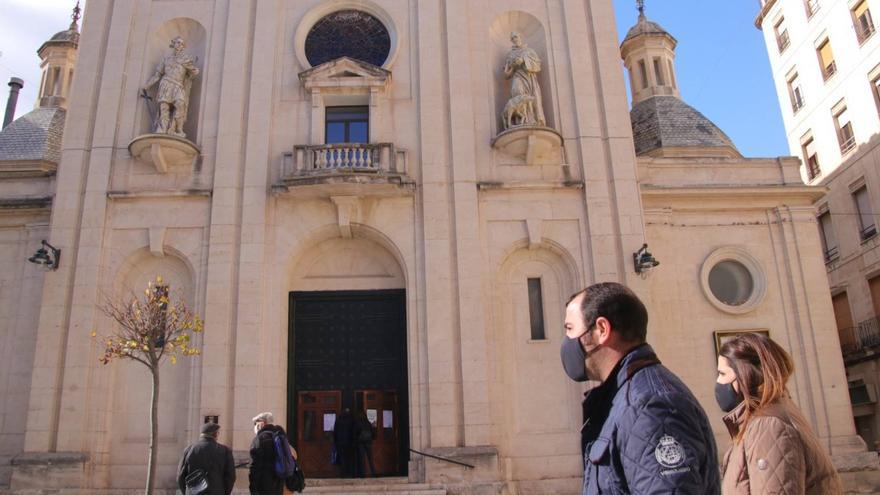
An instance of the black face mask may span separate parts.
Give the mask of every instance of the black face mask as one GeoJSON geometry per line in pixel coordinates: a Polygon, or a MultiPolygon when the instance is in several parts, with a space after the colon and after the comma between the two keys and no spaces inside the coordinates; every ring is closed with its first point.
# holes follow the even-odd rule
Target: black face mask
{"type": "Polygon", "coordinates": [[[563,335],[563,342],[561,348],[561,358],[563,367],[567,375],[573,380],[579,382],[587,381],[587,375],[585,363],[586,355],[582,346],[578,339],[572,339],[563,335]]]}
{"type": "Polygon", "coordinates": [[[744,396],[733,388],[733,382],[726,384],[715,383],[715,398],[722,411],[728,413],[734,409],[744,400],[744,396]]]}

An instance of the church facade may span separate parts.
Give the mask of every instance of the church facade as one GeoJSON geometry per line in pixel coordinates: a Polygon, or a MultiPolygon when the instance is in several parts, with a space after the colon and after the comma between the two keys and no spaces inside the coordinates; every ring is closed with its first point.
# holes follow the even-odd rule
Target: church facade
{"type": "Polygon", "coordinates": [[[200,356],[163,367],[159,416],[159,486],[171,490],[179,454],[209,416],[223,425],[220,439],[246,460],[254,414],[270,410],[288,430],[312,479],[339,476],[329,462],[333,421],[347,408],[366,415],[375,428],[374,453],[381,483],[415,493],[579,494],[582,471],[579,436],[583,387],[566,379],[559,360],[564,306],[570,294],[596,281],[619,281],[635,289],[650,311],[648,338],[663,362],[683,378],[711,416],[721,450],[729,443],[713,396],[716,346],[735,332],[765,331],[793,355],[797,371],[789,388],[825,445],[840,463],[869,468],[877,464],[855,432],[813,207],[822,190],[802,184],[797,158],[744,158],[724,133],[681,99],[675,78],[675,38],[643,15],[619,45],[611,0],[527,2],[502,0],[88,1],[81,38],[74,24],[58,41],[64,56],[46,56],[45,89],[36,109],[0,132],[0,240],[3,244],[0,300],[2,401],[0,491],[65,490],[59,493],[115,493],[143,486],[149,430],[149,376],[134,363],[99,364],[102,349],[90,333],[109,334],[113,324],[98,308],[104,299],[139,291],[158,276],[205,319],[200,356]],[[26,261],[43,239],[59,251],[45,273],[26,261]],[[629,108],[621,57],[628,70],[634,102],[629,108]],[[27,134],[37,143],[25,152],[16,147],[27,134]]]}

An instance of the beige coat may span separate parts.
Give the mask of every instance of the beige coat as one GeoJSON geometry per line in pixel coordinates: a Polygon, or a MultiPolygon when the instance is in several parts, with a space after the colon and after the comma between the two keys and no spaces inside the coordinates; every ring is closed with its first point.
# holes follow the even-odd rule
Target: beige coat
{"type": "MultiPolygon", "coordinates": [[[[817,438],[798,409],[790,399],[784,398],[766,408],[751,419],[741,440],[729,447],[722,464],[722,495],[760,495],[769,494],[792,495],[834,495],[843,493],[841,482],[829,456],[822,448],[817,438]]],[[[723,418],[732,438],[736,437],[742,423],[745,409],[742,404],[723,418]]]]}

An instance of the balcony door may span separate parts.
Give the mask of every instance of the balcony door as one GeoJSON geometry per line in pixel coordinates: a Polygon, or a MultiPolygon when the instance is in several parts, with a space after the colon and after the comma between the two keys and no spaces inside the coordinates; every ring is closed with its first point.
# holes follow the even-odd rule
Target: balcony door
{"type": "Polygon", "coordinates": [[[369,106],[332,106],[326,108],[325,121],[325,144],[352,143],[369,143],[369,106]]]}

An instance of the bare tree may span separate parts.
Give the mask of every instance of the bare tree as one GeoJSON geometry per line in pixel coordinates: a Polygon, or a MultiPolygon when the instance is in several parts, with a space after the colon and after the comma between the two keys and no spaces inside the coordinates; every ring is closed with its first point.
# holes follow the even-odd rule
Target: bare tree
{"type": "Polygon", "coordinates": [[[108,298],[99,309],[117,323],[109,335],[100,337],[94,330],[91,335],[103,342],[104,352],[100,359],[101,364],[107,364],[117,359],[128,359],[144,365],[149,370],[152,380],[148,474],[145,495],[153,495],[157,454],[158,422],[158,396],[160,388],[160,366],[167,358],[172,364],[176,364],[179,356],[197,356],[201,351],[192,345],[192,335],[203,332],[203,320],[189,309],[179,296],[172,303],[168,288],[161,276],[150,282],[141,297],[132,294],[129,298],[108,298]]]}

